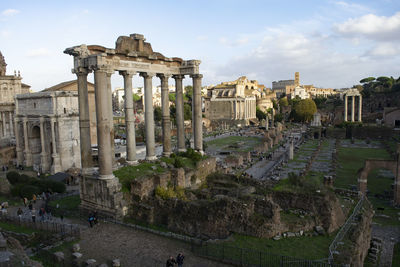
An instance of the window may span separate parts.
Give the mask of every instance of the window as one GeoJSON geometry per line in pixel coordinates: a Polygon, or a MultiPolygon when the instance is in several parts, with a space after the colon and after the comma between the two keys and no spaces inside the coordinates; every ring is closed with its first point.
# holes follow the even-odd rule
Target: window
{"type": "Polygon", "coordinates": [[[64,108],[64,114],[68,113],[66,112],[66,108],[64,108]]]}
{"type": "Polygon", "coordinates": [[[34,101],[34,108],[36,108],[36,103],[34,101]]]}

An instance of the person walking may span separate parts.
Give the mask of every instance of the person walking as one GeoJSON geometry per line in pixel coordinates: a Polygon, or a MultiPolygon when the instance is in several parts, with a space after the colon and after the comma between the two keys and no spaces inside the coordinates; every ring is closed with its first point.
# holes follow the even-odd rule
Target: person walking
{"type": "Polygon", "coordinates": [[[23,212],[21,208],[20,207],[17,211],[17,215],[18,215],[20,221],[22,218],[22,216],[23,212]]]}
{"type": "Polygon", "coordinates": [[[174,265],[175,263],[176,265],[176,260],[171,256],[170,256],[166,263],[166,267],[173,267],[174,265]]]}
{"type": "Polygon", "coordinates": [[[36,194],[33,194],[32,197],[33,203],[36,204],[37,197],[36,194]]]}
{"type": "Polygon", "coordinates": [[[36,212],[35,208],[32,208],[31,213],[32,218],[32,222],[34,222],[35,224],[36,220],[36,212]]]}
{"type": "Polygon", "coordinates": [[[91,228],[93,227],[94,219],[94,217],[92,213],[90,213],[89,216],[88,220],[91,228]]]}
{"type": "Polygon", "coordinates": [[[176,258],[176,261],[178,265],[178,267],[182,267],[183,265],[184,257],[183,253],[179,253],[176,258]]]}

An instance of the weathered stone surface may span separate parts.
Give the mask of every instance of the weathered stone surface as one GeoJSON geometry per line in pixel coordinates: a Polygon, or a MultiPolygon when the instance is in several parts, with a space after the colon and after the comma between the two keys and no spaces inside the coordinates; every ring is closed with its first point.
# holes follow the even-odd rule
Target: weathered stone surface
{"type": "Polygon", "coordinates": [[[315,226],[315,231],[320,235],[324,235],[325,233],[325,231],[323,227],[321,226],[315,226]]]}
{"type": "Polygon", "coordinates": [[[112,262],[112,266],[115,267],[120,267],[121,266],[120,261],[119,259],[114,259],[112,262]]]}
{"type": "Polygon", "coordinates": [[[87,260],[86,260],[85,264],[87,265],[85,266],[89,266],[92,267],[93,265],[93,267],[96,266],[96,260],[94,259],[89,259],[87,260]]]}
{"type": "Polygon", "coordinates": [[[53,254],[56,262],[63,262],[65,258],[64,253],[62,252],[56,252],[53,254]]]}
{"type": "Polygon", "coordinates": [[[73,258],[75,259],[79,259],[84,255],[78,252],[73,252],[75,253],[72,253],[73,258]]]}
{"type": "Polygon", "coordinates": [[[73,252],[79,252],[80,250],[80,246],[77,242],[75,245],[74,243],[72,248],[73,252]]]}
{"type": "Polygon", "coordinates": [[[7,179],[4,177],[0,177],[0,194],[6,194],[6,195],[10,194],[10,190],[11,186],[7,179]]]}

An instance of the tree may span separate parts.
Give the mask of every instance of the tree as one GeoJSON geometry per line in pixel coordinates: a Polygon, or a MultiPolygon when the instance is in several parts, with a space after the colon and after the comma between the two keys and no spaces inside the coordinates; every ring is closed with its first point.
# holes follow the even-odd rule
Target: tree
{"type": "Polygon", "coordinates": [[[361,80],[360,79],[360,83],[365,84],[365,83],[369,83],[375,80],[375,78],[373,77],[367,77],[369,78],[365,78],[361,80]]]}
{"type": "Polygon", "coordinates": [[[161,122],[162,118],[162,112],[161,107],[157,106],[154,109],[154,118],[155,122],[161,122]]]}
{"type": "Polygon", "coordinates": [[[187,103],[184,103],[184,120],[191,120],[192,118],[192,112],[191,105],[187,103]]]}
{"type": "Polygon", "coordinates": [[[133,101],[136,102],[140,100],[141,98],[139,95],[135,94],[133,94],[133,101]]]}
{"type": "Polygon", "coordinates": [[[260,106],[256,106],[256,116],[259,121],[264,120],[262,119],[266,119],[266,113],[262,111],[259,107],[260,106]]]}
{"type": "Polygon", "coordinates": [[[191,86],[185,86],[184,91],[184,95],[190,103],[191,103],[193,95],[193,87],[191,86]]]}
{"type": "Polygon", "coordinates": [[[317,96],[319,97],[314,98],[314,101],[318,109],[321,109],[323,107],[327,100],[328,99],[322,96],[317,96]]]}
{"type": "Polygon", "coordinates": [[[305,100],[300,100],[294,107],[294,112],[295,120],[299,121],[306,122],[310,121],[315,113],[317,112],[317,108],[315,102],[311,99],[303,99],[305,100]]]}
{"type": "Polygon", "coordinates": [[[174,93],[169,93],[169,101],[175,103],[176,99],[176,94],[174,93]]]}
{"type": "Polygon", "coordinates": [[[281,107],[285,107],[289,105],[289,103],[286,97],[284,97],[279,100],[279,104],[281,107]]]}

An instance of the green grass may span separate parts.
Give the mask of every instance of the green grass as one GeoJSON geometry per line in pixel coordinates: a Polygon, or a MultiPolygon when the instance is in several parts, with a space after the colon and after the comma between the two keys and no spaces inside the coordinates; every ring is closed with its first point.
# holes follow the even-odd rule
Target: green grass
{"type": "Polygon", "coordinates": [[[0,195],[0,204],[4,202],[8,202],[9,205],[12,206],[22,205],[23,203],[23,201],[17,198],[10,196],[8,196],[0,195]]]}
{"type": "Polygon", "coordinates": [[[400,243],[396,243],[394,247],[392,261],[392,267],[400,267],[400,243]]]}
{"type": "Polygon", "coordinates": [[[143,177],[156,173],[163,173],[165,170],[158,163],[148,162],[144,162],[140,164],[135,166],[126,166],[114,171],[114,175],[118,178],[122,185],[122,191],[125,192],[129,192],[132,180],[142,177],[143,177]],[[151,168],[155,165],[155,169],[151,168]]]}
{"type": "Polygon", "coordinates": [[[259,238],[235,234],[233,236],[233,241],[224,242],[225,245],[228,245],[243,248],[252,249],[273,254],[293,257],[301,259],[307,259],[312,260],[326,258],[328,257],[329,246],[335,236],[334,234],[322,236],[304,237],[306,236],[301,237],[285,238],[276,241],[268,238],[259,238]]]}
{"type": "Polygon", "coordinates": [[[79,213],[80,197],[79,195],[75,195],[73,196],[69,196],[61,199],[55,200],[49,202],[49,205],[52,209],[52,215],[54,216],[58,216],[58,217],[62,214],[66,217],[79,217],[79,213]],[[56,208],[57,204],[60,205],[58,209],[56,208]]]}
{"type": "Polygon", "coordinates": [[[338,151],[338,159],[339,167],[337,171],[337,176],[335,180],[335,186],[341,188],[349,189],[351,185],[357,185],[357,173],[359,169],[363,167],[366,159],[391,159],[390,156],[385,149],[367,148],[351,148],[341,147],[338,151]]]}
{"type": "Polygon", "coordinates": [[[258,137],[235,136],[227,136],[229,137],[215,139],[211,141],[207,142],[208,149],[209,148],[214,147],[220,150],[222,149],[225,150],[235,152],[248,152],[253,150],[256,146],[261,144],[262,142],[262,138],[258,137]]]}
{"type": "Polygon", "coordinates": [[[40,231],[27,227],[14,224],[1,221],[0,222],[0,228],[4,230],[13,232],[17,233],[30,234],[40,231]]]}
{"type": "Polygon", "coordinates": [[[31,257],[31,259],[40,262],[45,267],[60,267],[67,266],[62,263],[58,263],[54,262],[54,258],[53,253],[57,252],[59,251],[64,252],[65,259],[65,263],[71,263],[72,257],[72,250],[73,244],[77,243],[79,241],[77,240],[76,240],[68,242],[64,242],[60,245],[51,249],[47,252],[45,251],[41,251],[37,254],[36,255],[31,257]]]}

